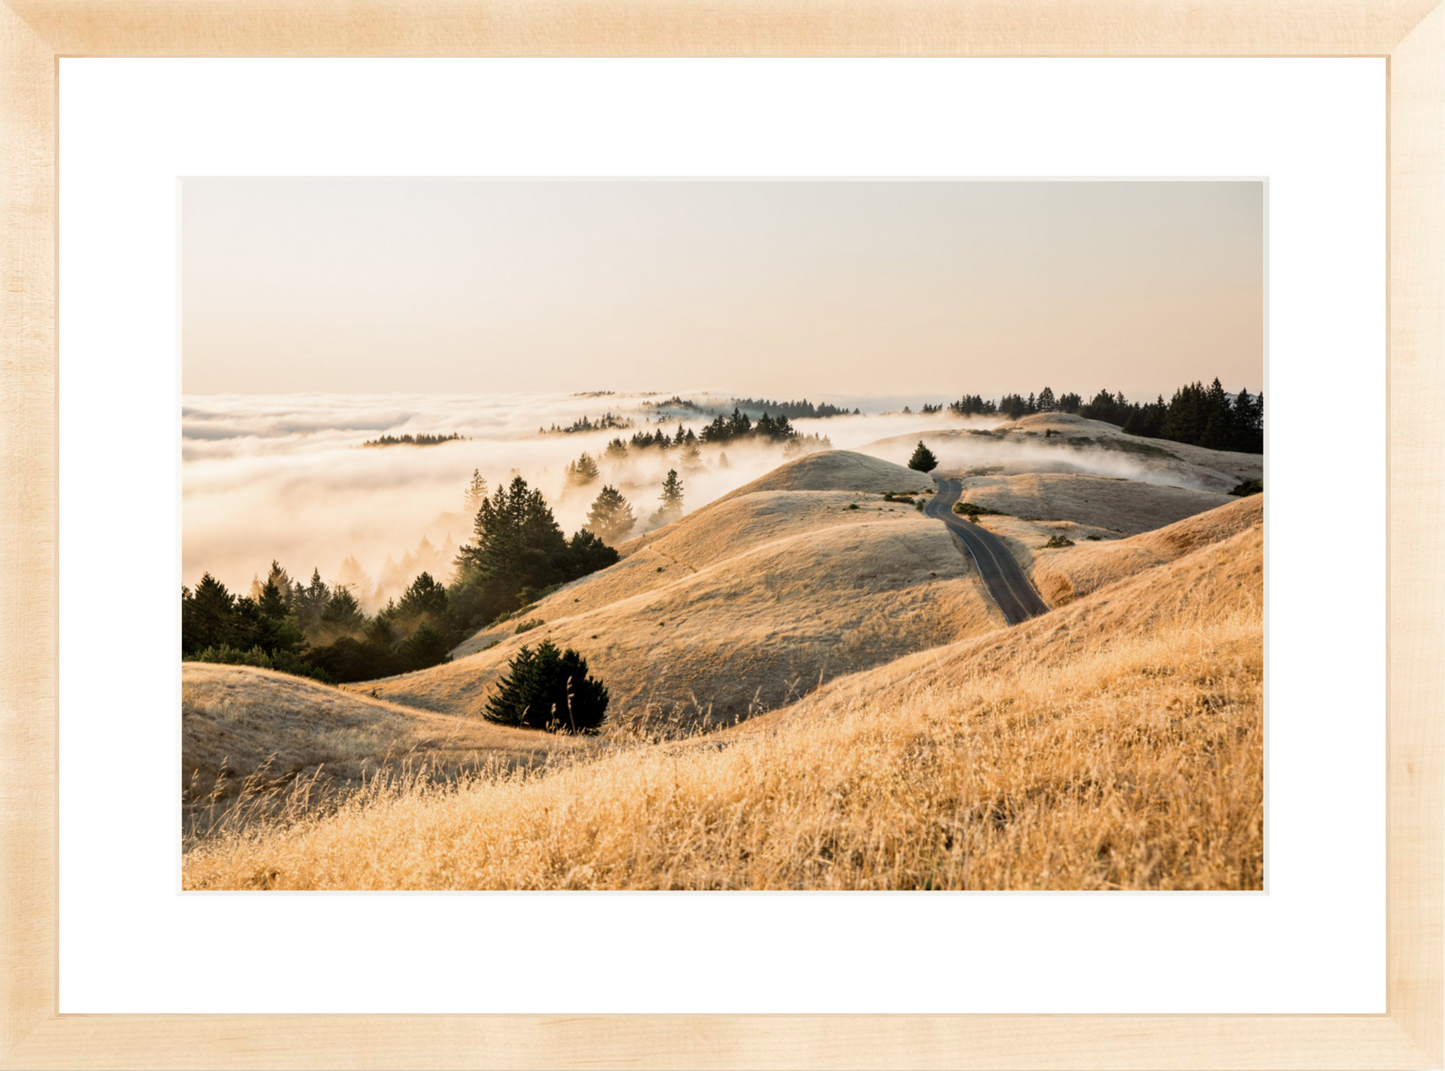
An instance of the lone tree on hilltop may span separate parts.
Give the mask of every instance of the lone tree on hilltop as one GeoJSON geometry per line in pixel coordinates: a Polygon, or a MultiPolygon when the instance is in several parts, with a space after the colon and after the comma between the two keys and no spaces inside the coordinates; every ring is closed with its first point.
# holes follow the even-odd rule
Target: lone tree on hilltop
{"type": "Polygon", "coordinates": [[[938,465],[938,459],[920,440],[908,463],[908,468],[923,472],[929,472],[938,465]]]}
{"type": "Polygon", "coordinates": [[[604,485],[590,508],[585,527],[606,543],[613,544],[626,537],[635,525],[636,517],[628,500],[612,485],[604,485]]]}
{"type": "Polygon", "coordinates": [[[508,672],[499,682],[483,711],[485,719],[501,724],[557,732],[596,734],[601,725],[610,699],[608,691],[601,681],[588,675],[587,661],[574,650],[560,651],[551,640],[544,640],[535,651],[524,644],[508,665],[508,672]]]}

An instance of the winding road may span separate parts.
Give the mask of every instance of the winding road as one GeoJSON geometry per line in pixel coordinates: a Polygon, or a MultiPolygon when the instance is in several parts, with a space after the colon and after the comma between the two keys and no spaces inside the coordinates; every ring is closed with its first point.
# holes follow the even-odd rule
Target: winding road
{"type": "Polygon", "coordinates": [[[1008,623],[1013,625],[1047,612],[1049,608],[1030,583],[1020,566],[1001,541],[985,529],[952,512],[953,504],[959,500],[962,490],[961,481],[934,477],[938,487],[937,492],[925,507],[925,514],[941,521],[962,544],[974,561],[986,586],[1002,611],[1008,623]]]}

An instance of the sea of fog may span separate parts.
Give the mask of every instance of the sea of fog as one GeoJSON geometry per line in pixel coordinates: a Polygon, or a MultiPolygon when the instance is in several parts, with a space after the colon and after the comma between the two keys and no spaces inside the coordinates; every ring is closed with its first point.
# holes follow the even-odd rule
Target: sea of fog
{"type": "MultiPolygon", "coordinates": [[[[447,575],[456,546],[470,538],[473,526],[463,497],[475,469],[494,487],[518,473],[543,492],[567,534],[583,525],[590,502],[604,482],[614,484],[633,504],[641,532],[655,507],[667,469],[680,466],[678,451],[633,450],[623,463],[603,458],[608,440],[663,426],[674,433],[679,422],[698,431],[711,417],[660,403],[670,395],[302,395],[191,395],[183,398],[182,501],[183,583],[194,584],[206,571],[243,593],[275,558],[296,577],[307,578],[317,568],[328,583],[341,579],[381,601],[423,567],[447,575]],[[584,451],[601,460],[601,480],[587,487],[569,486],[563,470],[584,451]],[[362,447],[382,435],[456,434],[464,440],[433,446],[362,447]],[[634,427],[569,434],[541,431],[610,413],[634,427]]],[[[682,471],[685,509],[690,512],[785,462],[782,446],[736,443],[701,447],[701,467],[682,471]]],[[[963,425],[947,411],[941,414],[872,413],[793,421],[800,432],[825,434],[835,448],[859,448],[888,437],[963,425]]],[[[728,396],[698,390],[679,394],[702,405],[723,406],[728,396]]],[[[908,457],[906,446],[870,447],[867,452],[902,463],[908,457]]]]}
{"type": "MultiPolygon", "coordinates": [[[[686,467],[678,450],[630,449],[623,461],[605,457],[608,440],[662,427],[674,435],[679,424],[699,432],[712,417],[670,402],[678,395],[645,394],[375,395],[193,395],[182,398],[182,582],[193,585],[206,571],[242,593],[277,559],[294,577],[307,580],[316,569],[327,582],[347,584],[373,610],[423,571],[448,580],[457,547],[472,537],[473,521],[464,496],[475,470],[494,488],[519,474],[545,495],[566,534],[581,528],[597,490],[611,483],[632,503],[641,534],[659,503],[660,487],[670,467],[680,470],[687,513],[785,463],[783,444],[744,442],[700,446],[701,459],[686,467]],[[568,483],[565,467],[585,452],[599,461],[601,478],[586,487],[568,483]],[[380,436],[454,435],[463,439],[430,446],[365,447],[380,436]],[[551,430],[610,415],[631,425],[626,428],[572,433],[551,430]]],[[[1003,440],[987,435],[929,436],[965,427],[980,430],[1002,423],[998,418],[961,418],[951,413],[869,412],[792,421],[802,435],[821,434],[837,449],[855,449],[902,465],[918,438],[928,437],[944,469],[995,467],[1001,471],[1077,472],[1218,491],[1189,467],[1102,449],[1063,449],[1034,440],[1003,440]]],[[[731,408],[730,395],[686,390],[679,396],[707,409],[731,408]]]]}

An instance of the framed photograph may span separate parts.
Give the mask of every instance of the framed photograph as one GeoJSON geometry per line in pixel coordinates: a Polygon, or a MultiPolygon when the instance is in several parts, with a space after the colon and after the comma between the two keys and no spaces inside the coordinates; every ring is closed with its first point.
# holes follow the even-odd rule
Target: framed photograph
{"type": "Polygon", "coordinates": [[[1441,495],[1444,20],[1427,4],[1269,8],[934,6],[449,5],[157,7],[120,2],[0,7],[5,23],[7,632],[4,1066],[1433,1066],[1441,1064],[1441,495]]]}

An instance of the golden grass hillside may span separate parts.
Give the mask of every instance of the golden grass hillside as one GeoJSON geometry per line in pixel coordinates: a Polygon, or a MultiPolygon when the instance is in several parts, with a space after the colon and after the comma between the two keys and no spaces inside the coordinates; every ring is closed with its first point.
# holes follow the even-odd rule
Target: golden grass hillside
{"type": "MultiPolygon", "coordinates": [[[[916,678],[956,673],[983,674],[1027,665],[1046,667],[1085,647],[1104,647],[1184,623],[1193,626],[1213,612],[1261,614],[1256,639],[1262,650],[1263,542],[1262,511],[1250,508],[1249,498],[1199,519],[1188,536],[1178,529],[1139,537],[1142,541],[1157,535],[1158,562],[1133,572],[1121,566],[1117,575],[1076,600],[1022,624],[895,660],[885,666],[834,681],[795,704],[729,730],[732,734],[766,731],[788,720],[807,719],[818,709],[832,709],[883,694],[916,678]]],[[[1149,671],[1152,676],[1175,676],[1189,668],[1182,657],[1174,667],[1161,665],[1149,671]]]]}
{"type": "Polygon", "coordinates": [[[1002,628],[835,681],[790,708],[697,741],[620,747],[560,770],[499,772],[446,786],[409,779],[372,785],[326,816],[306,812],[206,839],[185,852],[182,877],[187,888],[419,888],[1256,889],[1262,886],[1262,529],[1257,523],[1012,629],[1002,628]]]}
{"type": "Polygon", "coordinates": [[[842,450],[828,450],[809,454],[781,466],[724,497],[736,497],[769,490],[799,491],[840,490],[875,492],[930,492],[935,484],[927,474],[861,452],[842,450]]]}
{"type": "Polygon", "coordinates": [[[544,624],[519,634],[505,624],[480,639],[496,640],[484,650],[431,669],[357,686],[407,706],[456,714],[475,714],[519,647],[546,639],[581,652],[611,691],[610,724],[724,725],[786,704],[833,677],[881,664],[901,655],[995,628],[1005,622],[970,563],[941,524],[904,505],[888,503],[875,495],[804,491],[737,497],[679,522],[679,532],[635,550],[624,562],[564,589],[525,613],[544,624]]]}
{"type": "MultiPolygon", "coordinates": [[[[1076,543],[1074,547],[1029,549],[1028,573],[1038,592],[1052,606],[1061,606],[1118,581],[1177,558],[1201,546],[1217,542],[1263,523],[1263,495],[1240,499],[1157,530],[1123,539],[1076,543]]],[[[985,517],[985,523],[1000,519],[985,517]]]]}
{"type": "MultiPolygon", "coordinates": [[[[908,506],[874,501],[877,495],[889,491],[932,491],[935,485],[926,475],[865,455],[844,451],[823,451],[800,457],[671,523],[620,544],[621,563],[566,586],[528,611],[524,617],[548,620],[582,613],[673,583],[681,573],[693,572],[771,540],[836,524],[854,523],[860,518],[849,506],[901,517],[908,506]],[[801,492],[816,492],[812,498],[798,498],[801,492]]],[[[471,636],[451,652],[458,658],[481,651],[513,634],[517,621],[508,621],[471,636]]]]}
{"type": "Polygon", "coordinates": [[[250,777],[272,788],[314,779],[331,789],[360,783],[364,776],[404,761],[450,772],[489,761],[527,765],[543,761],[549,753],[588,746],[584,740],[516,730],[484,722],[408,709],[294,676],[250,667],[189,662],[182,663],[182,799],[189,805],[235,796],[250,777]]]}

